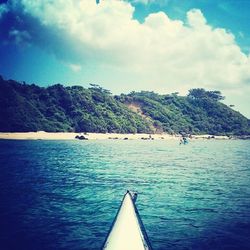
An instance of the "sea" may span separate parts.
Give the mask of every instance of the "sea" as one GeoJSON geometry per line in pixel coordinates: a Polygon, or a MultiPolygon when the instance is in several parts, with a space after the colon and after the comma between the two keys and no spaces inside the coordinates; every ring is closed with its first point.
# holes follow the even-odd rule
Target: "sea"
{"type": "Polygon", "coordinates": [[[101,249],[124,194],[129,190],[136,191],[138,195],[136,204],[154,250],[185,250],[189,249],[238,250],[250,249],[250,141],[236,140],[192,140],[186,145],[179,145],[179,141],[171,140],[99,140],[85,141],[71,140],[67,141],[25,140],[0,140],[0,250],[88,250],[101,249]]]}

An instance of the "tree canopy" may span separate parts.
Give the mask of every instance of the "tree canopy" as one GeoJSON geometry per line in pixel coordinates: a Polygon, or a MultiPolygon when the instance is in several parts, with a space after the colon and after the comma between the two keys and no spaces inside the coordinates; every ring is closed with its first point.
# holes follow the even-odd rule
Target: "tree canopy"
{"type": "Polygon", "coordinates": [[[57,84],[46,88],[39,87],[34,84],[19,83],[12,80],[7,81],[0,77],[0,131],[5,132],[15,132],[38,131],[42,130],[50,132],[64,131],[87,132],[93,132],[142,133],[150,133],[159,132],[178,133],[182,132],[196,134],[206,133],[215,134],[241,135],[250,133],[249,124],[249,120],[239,113],[219,101],[224,98],[219,91],[207,91],[203,89],[194,89],[190,90],[188,96],[180,96],[176,93],[161,95],[154,92],[143,91],[113,96],[110,92],[95,84],[90,86],[88,89],[80,86],[65,87],[61,84],[57,84]]]}
{"type": "Polygon", "coordinates": [[[223,97],[220,91],[206,91],[205,89],[201,88],[195,88],[197,89],[193,89],[189,90],[188,98],[189,97],[195,99],[210,99],[214,101],[218,101],[226,99],[223,97]]]}

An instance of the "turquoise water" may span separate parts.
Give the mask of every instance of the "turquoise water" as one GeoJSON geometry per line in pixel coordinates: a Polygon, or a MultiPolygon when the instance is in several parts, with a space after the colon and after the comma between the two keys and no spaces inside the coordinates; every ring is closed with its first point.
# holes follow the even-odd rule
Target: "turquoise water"
{"type": "Polygon", "coordinates": [[[113,141],[109,140],[99,141],[15,141],[1,140],[0,145],[0,249],[26,249],[70,249],[74,250],[87,249],[100,249],[124,194],[127,189],[138,191],[137,206],[154,249],[250,249],[250,141],[193,141],[187,145],[179,145],[177,141],[113,141]]]}

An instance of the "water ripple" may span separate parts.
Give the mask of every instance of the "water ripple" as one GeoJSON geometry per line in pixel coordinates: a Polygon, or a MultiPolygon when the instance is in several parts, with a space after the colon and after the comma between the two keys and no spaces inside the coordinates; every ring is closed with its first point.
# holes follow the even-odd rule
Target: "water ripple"
{"type": "Polygon", "coordinates": [[[0,249],[44,249],[74,249],[99,249],[111,224],[124,193],[127,189],[136,190],[139,194],[137,204],[154,249],[249,249],[250,221],[249,211],[250,203],[250,167],[249,141],[194,141],[186,146],[180,146],[174,141],[108,141],[0,141],[0,164],[1,168],[0,183],[0,249]]]}

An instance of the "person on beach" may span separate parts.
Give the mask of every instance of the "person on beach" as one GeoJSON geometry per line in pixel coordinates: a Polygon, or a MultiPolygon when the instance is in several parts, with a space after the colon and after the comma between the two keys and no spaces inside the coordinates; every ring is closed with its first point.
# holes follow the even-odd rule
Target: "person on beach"
{"type": "Polygon", "coordinates": [[[183,137],[183,143],[185,146],[188,142],[187,138],[185,137],[183,137]]]}
{"type": "Polygon", "coordinates": [[[183,137],[181,137],[179,143],[179,145],[184,144],[183,137]]]}
{"type": "Polygon", "coordinates": [[[183,135],[180,139],[179,145],[184,144],[184,145],[188,144],[188,141],[186,137],[184,136],[183,135]]]}

